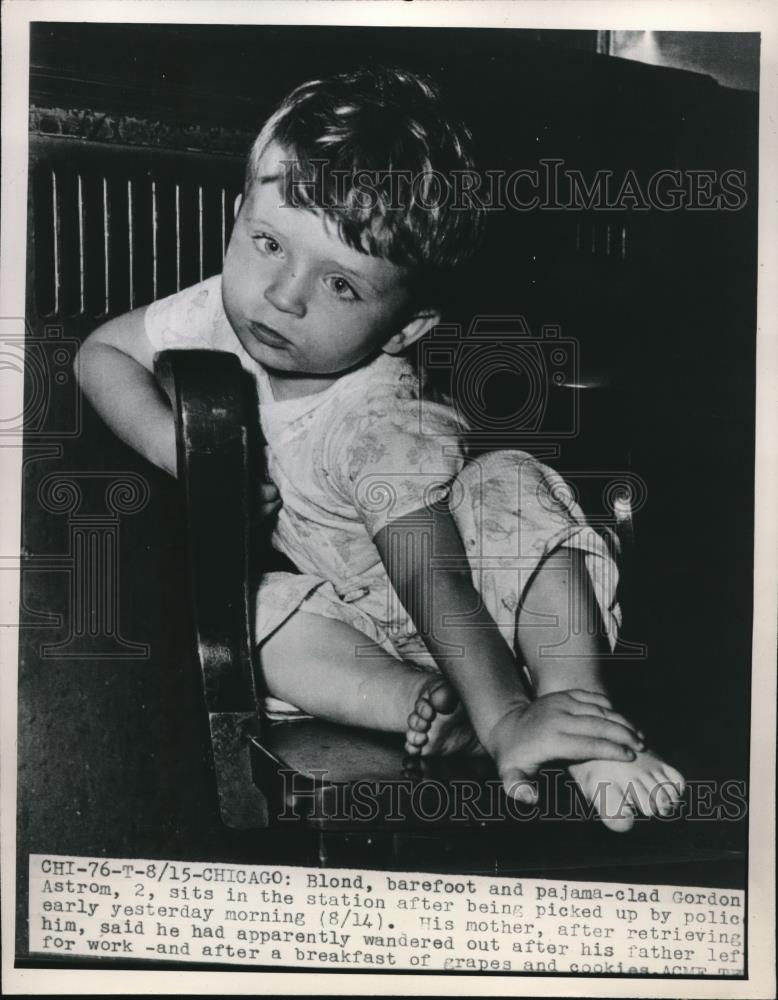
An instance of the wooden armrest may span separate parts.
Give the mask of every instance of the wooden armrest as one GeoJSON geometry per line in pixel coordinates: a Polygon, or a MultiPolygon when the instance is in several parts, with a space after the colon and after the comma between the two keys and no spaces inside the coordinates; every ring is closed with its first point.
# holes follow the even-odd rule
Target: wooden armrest
{"type": "Polygon", "coordinates": [[[169,349],[155,356],[155,374],[174,407],[177,436],[178,475],[185,501],[192,601],[205,704],[209,720],[214,767],[222,821],[232,828],[250,828],[268,825],[266,797],[252,783],[248,737],[259,737],[259,716],[253,660],[253,615],[249,587],[249,501],[248,430],[249,396],[246,376],[235,356],[224,352],[169,349]]]}

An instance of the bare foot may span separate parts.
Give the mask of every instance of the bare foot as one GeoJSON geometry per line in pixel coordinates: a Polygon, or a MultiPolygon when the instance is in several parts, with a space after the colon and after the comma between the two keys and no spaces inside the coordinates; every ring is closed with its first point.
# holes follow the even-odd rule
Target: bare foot
{"type": "Polygon", "coordinates": [[[461,754],[472,755],[485,753],[478,740],[455,690],[443,676],[434,675],[423,680],[417,694],[413,708],[408,718],[405,747],[406,753],[413,756],[422,755],[448,755],[461,754]]]}
{"type": "Polygon", "coordinates": [[[524,803],[533,804],[538,801],[538,791],[534,780],[541,769],[551,763],[559,761],[633,762],[638,752],[644,749],[642,737],[623,716],[613,710],[609,699],[601,693],[579,689],[541,694],[533,702],[517,701],[497,720],[483,741],[494,760],[506,794],[524,803]]]}
{"type": "Polygon", "coordinates": [[[637,752],[633,761],[591,760],[569,766],[569,772],[580,787],[588,802],[593,805],[606,827],[617,832],[625,832],[632,828],[636,814],[670,816],[683,795],[685,783],[681,774],[649,750],[637,752]]]}

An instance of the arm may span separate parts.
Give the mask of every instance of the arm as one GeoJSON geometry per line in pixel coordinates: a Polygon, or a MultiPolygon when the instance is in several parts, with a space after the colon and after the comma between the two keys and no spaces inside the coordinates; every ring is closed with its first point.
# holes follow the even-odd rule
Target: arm
{"type": "MultiPolygon", "coordinates": [[[[116,435],[154,464],[175,477],[177,470],[177,450],[174,417],[168,400],[153,375],[155,348],[146,335],[144,321],[146,306],[111,320],[94,331],[86,340],[79,351],[75,368],[80,387],[96,411],[116,435]]],[[[280,502],[277,490],[273,484],[261,484],[258,498],[257,515],[260,519],[271,515],[278,509],[280,502]]]]}
{"type": "Polygon", "coordinates": [[[176,474],[176,446],[173,416],[167,400],[153,376],[154,348],[146,335],[144,323],[145,306],[111,320],[94,331],[82,345],[76,363],[76,375],[83,392],[97,412],[118,437],[153,463],[172,475],[176,474]]]}

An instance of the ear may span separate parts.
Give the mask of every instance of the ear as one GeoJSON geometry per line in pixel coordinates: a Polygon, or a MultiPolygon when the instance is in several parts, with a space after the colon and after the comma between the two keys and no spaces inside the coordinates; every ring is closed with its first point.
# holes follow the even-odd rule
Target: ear
{"type": "Polygon", "coordinates": [[[423,337],[431,328],[440,323],[442,316],[441,310],[436,309],[426,309],[414,315],[400,331],[389,339],[382,349],[387,354],[396,355],[423,337]]]}
{"type": "Polygon", "coordinates": [[[243,200],[243,194],[239,193],[236,197],[234,203],[234,216],[236,219],[240,210],[243,200]]]}

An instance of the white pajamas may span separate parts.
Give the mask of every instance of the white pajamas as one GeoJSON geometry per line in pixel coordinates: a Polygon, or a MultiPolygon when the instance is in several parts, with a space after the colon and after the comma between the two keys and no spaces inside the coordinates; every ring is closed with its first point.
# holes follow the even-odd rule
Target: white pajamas
{"type": "MultiPolygon", "coordinates": [[[[178,348],[223,350],[233,353],[256,381],[268,474],[278,489],[282,502],[272,540],[273,546],[291,559],[300,573],[270,572],[263,576],[257,596],[255,636],[258,646],[298,609],[347,622],[393,656],[435,670],[435,665],[393,589],[372,538],[389,522],[446,495],[467,554],[475,588],[513,650],[517,610],[524,590],[543,559],[559,547],[582,549],[609,638],[614,644],[619,623],[616,595],[617,572],[604,539],[591,527],[555,472],[521,451],[497,451],[468,462],[461,439],[462,427],[454,408],[420,398],[418,377],[407,359],[381,354],[371,363],[340,378],[325,391],[293,400],[275,401],[266,371],[248,356],[229,325],[221,303],[220,275],[150,305],[146,313],[146,332],[155,350],[178,348]]],[[[271,699],[268,708],[287,713],[290,707],[271,699]]]]}

